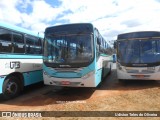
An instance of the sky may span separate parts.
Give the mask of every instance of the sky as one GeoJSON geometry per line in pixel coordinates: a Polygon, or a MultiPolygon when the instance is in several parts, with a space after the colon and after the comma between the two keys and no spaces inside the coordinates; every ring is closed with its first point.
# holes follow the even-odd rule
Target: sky
{"type": "Polygon", "coordinates": [[[6,22],[15,25],[34,31],[43,33],[46,27],[64,24],[73,23],[91,23],[97,28],[104,38],[108,41],[116,40],[118,34],[137,31],[160,31],[160,0],[0,0],[0,21],[6,22]]]}

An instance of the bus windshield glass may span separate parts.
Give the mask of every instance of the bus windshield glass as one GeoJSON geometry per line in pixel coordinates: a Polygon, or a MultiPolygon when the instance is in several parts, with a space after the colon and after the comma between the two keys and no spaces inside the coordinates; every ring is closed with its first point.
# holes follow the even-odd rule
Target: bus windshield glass
{"type": "Polygon", "coordinates": [[[65,34],[59,35],[61,34],[56,35],[49,33],[45,35],[44,52],[44,62],[47,63],[67,64],[74,63],[82,63],[91,62],[91,61],[93,58],[93,47],[92,42],[93,36],[90,34],[65,34]]]}
{"type": "Polygon", "coordinates": [[[158,39],[154,39],[140,40],[134,39],[136,40],[128,40],[118,41],[118,49],[117,58],[118,62],[122,63],[123,64],[149,64],[158,63],[160,60],[160,40],[158,39]]]}

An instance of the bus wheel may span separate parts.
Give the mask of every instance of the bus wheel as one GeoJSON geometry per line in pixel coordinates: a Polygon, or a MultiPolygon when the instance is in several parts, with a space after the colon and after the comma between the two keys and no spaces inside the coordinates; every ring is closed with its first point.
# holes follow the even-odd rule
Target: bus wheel
{"type": "Polygon", "coordinates": [[[20,91],[20,85],[17,78],[13,76],[12,76],[10,77],[9,77],[4,81],[3,86],[3,95],[4,99],[10,99],[15,97],[19,95],[20,91]]]}

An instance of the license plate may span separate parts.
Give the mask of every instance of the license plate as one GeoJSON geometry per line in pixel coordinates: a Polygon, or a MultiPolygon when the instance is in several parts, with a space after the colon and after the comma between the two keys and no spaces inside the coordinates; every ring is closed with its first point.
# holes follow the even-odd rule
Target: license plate
{"type": "Polygon", "coordinates": [[[142,78],[140,79],[144,78],[144,75],[136,75],[137,78],[142,78]]]}
{"type": "Polygon", "coordinates": [[[61,84],[64,85],[70,85],[70,81],[62,81],[61,84]]]}

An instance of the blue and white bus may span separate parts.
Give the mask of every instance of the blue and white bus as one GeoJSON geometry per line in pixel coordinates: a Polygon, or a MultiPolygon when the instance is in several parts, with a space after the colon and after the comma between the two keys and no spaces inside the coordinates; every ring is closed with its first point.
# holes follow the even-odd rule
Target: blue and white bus
{"type": "Polygon", "coordinates": [[[43,80],[42,65],[42,41],[43,35],[39,35],[38,33],[34,33],[28,30],[12,25],[6,23],[0,22],[0,94],[2,94],[5,99],[9,99],[18,96],[21,91],[23,90],[24,86],[30,85],[39,82],[43,80]]]}
{"type": "Polygon", "coordinates": [[[105,76],[109,73],[111,72],[112,60],[112,50],[109,44],[105,41],[96,28],[94,28],[92,24],[88,23],[78,23],[76,24],[70,24],[48,27],[45,31],[44,49],[43,66],[43,70],[44,84],[49,85],[59,86],[76,87],[95,87],[99,85],[104,77],[105,76]]]}
{"type": "Polygon", "coordinates": [[[118,79],[123,81],[126,80],[160,80],[160,32],[156,31],[142,31],[140,32],[136,32],[126,33],[118,35],[116,46],[117,48],[117,75],[118,79]]]}

